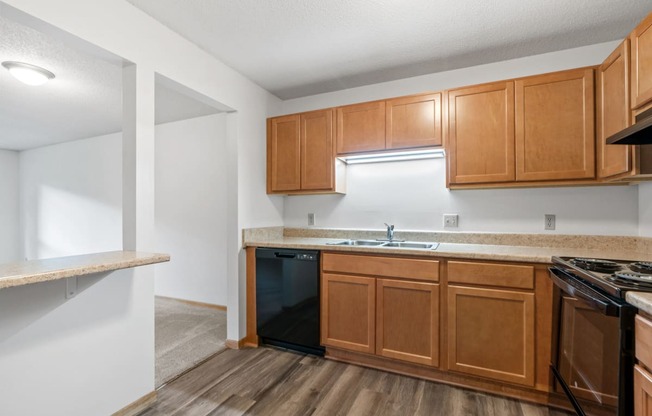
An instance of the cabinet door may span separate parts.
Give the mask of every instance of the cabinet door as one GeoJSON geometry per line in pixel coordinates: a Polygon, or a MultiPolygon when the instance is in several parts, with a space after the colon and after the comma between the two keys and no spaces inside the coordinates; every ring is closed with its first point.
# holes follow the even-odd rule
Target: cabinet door
{"type": "Polygon", "coordinates": [[[606,138],[622,130],[630,125],[629,70],[629,40],[626,39],[605,61],[598,69],[597,78],[597,159],[598,163],[597,172],[599,178],[605,178],[629,172],[632,168],[631,163],[631,156],[632,150],[630,146],[620,145],[606,145],[606,138]]]}
{"type": "Polygon", "coordinates": [[[341,107],[337,108],[337,154],[343,154],[381,150],[385,150],[385,102],[379,102],[365,103],[341,107]]]}
{"type": "Polygon", "coordinates": [[[593,69],[580,69],[532,77],[515,81],[516,117],[516,181],[528,181],[582,179],[595,178],[594,88],[593,69]]]}
{"type": "Polygon", "coordinates": [[[448,91],[448,131],[447,141],[449,165],[449,182],[454,184],[514,181],[514,95],[513,82],[509,81],[448,91]]]}
{"type": "Polygon", "coordinates": [[[448,351],[449,369],[456,371],[491,378],[496,380],[530,386],[534,385],[535,353],[535,298],[533,293],[468,287],[448,286],[448,351]]]}
{"type": "Polygon", "coordinates": [[[632,76],[631,83],[631,95],[632,109],[635,109],[643,105],[652,100],[652,14],[645,18],[633,32],[630,36],[632,52],[632,65],[631,72],[632,76]]]}
{"type": "Polygon", "coordinates": [[[375,350],[375,278],[323,273],[321,281],[321,340],[323,345],[373,354],[375,350]]]}
{"type": "Polygon", "coordinates": [[[442,146],[441,111],[441,93],[422,95],[422,96],[399,98],[386,101],[386,144],[388,149],[395,149],[434,146],[442,146]]]}
{"type": "Polygon", "coordinates": [[[377,292],[376,355],[432,366],[439,366],[439,284],[399,281],[384,279],[377,279],[377,292]]]}
{"type": "Polygon", "coordinates": [[[301,186],[300,163],[301,154],[300,147],[300,115],[291,115],[287,116],[274,118],[268,120],[267,145],[267,193],[283,191],[290,191],[299,190],[301,186]]]}
{"type": "Polygon", "coordinates": [[[652,375],[640,366],[636,365],[634,373],[634,416],[652,416],[652,375]]]}
{"type": "Polygon", "coordinates": [[[334,190],[334,153],[333,126],[333,110],[329,109],[301,114],[301,190],[334,190]]]}

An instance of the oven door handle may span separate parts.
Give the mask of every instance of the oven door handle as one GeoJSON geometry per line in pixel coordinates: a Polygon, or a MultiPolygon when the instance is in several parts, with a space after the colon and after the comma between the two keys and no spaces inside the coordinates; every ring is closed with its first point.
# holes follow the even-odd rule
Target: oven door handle
{"type": "Polygon", "coordinates": [[[573,279],[561,270],[553,267],[554,268],[549,268],[551,278],[554,284],[559,287],[565,292],[583,302],[592,308],[600,311],[603,315],[612,316],[619,316],[619,312],[618,307],[611,302],[605,297],[589,288],[583,288],[572,284],[573,279]]]}

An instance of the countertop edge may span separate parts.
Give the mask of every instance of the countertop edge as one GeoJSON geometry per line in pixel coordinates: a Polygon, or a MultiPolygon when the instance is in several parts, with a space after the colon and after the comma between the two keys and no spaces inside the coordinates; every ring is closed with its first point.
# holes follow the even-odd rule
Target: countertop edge
{"type": "Polygon", "coordinates": [[[114,251],[56,258],[21,262],[8,265],[1,265],[0,270],[14,268],[18,272],[10,273],[0,273],[0,290],[8,288],[68,278],[118,270],[165,262],[170,261],[170,255],[161,253],[150,253],[131,251],[114,251]]]}
{"type": "Polygon", "coordinates": [[[605,250],[570,248],[475,244],[449,243],[441,243],[436,250],[357,246],[340,246],[327,244],[343,239],[282,237],[274,239],[264,239],[245,241],[243,247],[257,247],[320,250],[321,251],[412,256],[451,258],[459,259],[505,261],[544,264],[551,264],[553,256],[610,258],[626,260],[652,260],[650,253],[632,252],[615,252],[611,250],[605,250]]]}
{"type": "Polygon", "coordinates": [[[652,293],[639,292],[633,291],[627,291],[626,294],[626,301],[640,310],[648,314],[652,315],[652,293]]]}
{"type": "MultiPolygon", "coordinates": [[[[316,250],[332,252],[376,254],[451,258],[460,259],[504,261],[550,264],[552,255],[520,254],[509,253],[505,252],[501,253],[498,251],[508,251],[512,246],[491,246],[500,248],[496,251],[489,252],[457,251],[451,251],[443,249],[430,250],[418,249],[396,248],[379,248],[359,246],[358,247],[329,245],[324,243],[312,243],[284,242],[278,241],[251,241],[245,243],[244,247],[278,248],[297,249],[316,250]]],[[[456,243],[443,243],[442,244],[452,245],[456,243]]]]}

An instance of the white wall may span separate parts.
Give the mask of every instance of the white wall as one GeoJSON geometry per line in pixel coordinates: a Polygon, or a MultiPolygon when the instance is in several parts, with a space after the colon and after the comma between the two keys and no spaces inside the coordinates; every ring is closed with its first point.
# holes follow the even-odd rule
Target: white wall
{"type": "Polygon", "coordinates": [[[156,295],[166,296],[226,306],[227,297],[226,236],[227,213],[226,197],[227,193],[226,138],[226,114],[218,114],[156,126],[156,205],[155,209],[157,250],[171,254],[171,262],[156,267],[156,295]]]}
{"type": "MultiPolygon", "coordinates": [[[[227,251],[228,291],[227,338],[237,340],[245,335],[245,272],[242,262],[240,230],[245,226],[282,225],[283,197],[268,197],[265,193],[264,169],[266,157],[265,146],[265,119],[280,106],[280,100],[218,60],[123,0],[68,0],[64,3],[47,0],[4,0],[5,4],[17,9],[21,19],[26,15],[34,17],[67,33],[68,40],[76,37],[106,50],[144,69],[158,73],[236,111],[228,116],[228,200],[227,251]]],[[[98,389],[96,394],[77,396],[72,382],[64,378],[49,388],[66,400],[60,411],[73,415],[90,413],[75,410],[81,405],[92,405],[100,394],[114,411],[147,394],[153,389],[153,360],[146,359],[139,361],[128,360],[129,372],[136,381],[125,396],[123,387],[98,389]]],[[[134,342],[127,341],[134,351],[148,357],[153,356],[153,306],[154,284],[150,288],[144,287],[140,290],[114,287],[103,293],[108,298],[130,298],[140,309],[140,315],[147,319],[135,321],[131,315],[125,314],[120,317],[134,334],[134,342]]],[[[27,375],[12,372],[1,375],[29,389],[27,375]]],[[[66,342],[71,352],[62,358],[75,361],[75,345],[74,338],[66,342]]],[[[38,377],[57,365],[53,363],[29,374],[30,378],[38,377]]],[[[113,339],[106,339],[104,347],[95,352],[98,357],[111,350],[113,339]]],[[[133,273],[134,285],[142,283],[138,278],[150,276],[135,269],[133,273]]],[[[2,397],[0,412],[12,405],[13,399],[2,397]]],[[[99,372],[117,372],[115,366],[108,362],[99,372]]],[[[38,389],[30,389],[34,398],[46,393],[38,389]]],[[[78,313],[86,314],[88,306],[79,305],[78,313]]],[[[99,369],[89,369],[84,375],[91,377],[99,369]]],[[[6,16],[15,16],[14,11],[2,9],[6,16]]],[[[140,115],[136,115],[136,123],[147,123],[140,115]]],[[[40,413],[48,413],[45,408],[40,413]]]]}
{"type": "Polygon", "coordinates": [[[228,258],[227,337],[233,341],[245,336],[245,278],[240,232],[243,227],[283,225],[283,198],[279,196],[270,197],[265,194],[265,160],[266,118],[280,109],[280,100],[218,60],[123,0],[98,0],[91,2],[80,0],[67,0],[64,5],[46,0],[3,0],[6,4],[37,18],[138,65],[149,68],[170,79],[231,108],[237,112],[228,116],[229,151],[229,193],[228,258]]]}
{"type": "Polygon", "coordinates": [[[19,173],[18,152],[5,150],[0,150],[0,193],[2,196],[0,199],[0,264],[20,260],[19,225],[19,193],[18,189],[19,183],[18,177],[19,173]]]}
{"type": "Polygon", "coordinates": [[[459,214],[459,228],[445,230],[530,233],[637,235],[637,186],[545,188],[519,189],[462,190],[450,191],[445,188],[445,159],[403,162],[395,162],[347,166],[347,195],[289,196],[286,202],[286,226],[307,226],[307,213],[316,213],[316,226],[329,227],[384,229],[384,222],[395,224],[398,238],[401,230],[443,230],[442,214],[459,214]],[[544,231],[544,214],[557,214],[556,231],[544,231]]]}
{"type": "MultiPolygon", "coordinates": [[[[396,230],[443,230],[442,217],[443,213],[459,213],[459,228],[446,230],[536,233],[638,235],[638,191],[636,186],[548,188],[449,191],[445,186],[445,160],[440,160],[396,162],[367,165],[350,165],[347,172],[347,196],[289,196],[285,203],[284,222],[286,226],[307,226],[307,213],[316,213],[316,226],[382,229],[384,222],[396,224],[396,230]],[[557,226],[555,231],[544,231],[544,214],[557,214],[557,226]]],[[[602,44],[435,74],[286,101],[283,104],[283,114],[428,91],[436,91],[461,86],[598,64],[617,46],[617,41],[602,44]]]]}
{"type": "Polygon", "coordinates": [[[113,134],[70,142],[20,152],[20,183],[23,256],[29,259],[46,258],[122,249],[122,149],[121,134],[113,134]]]}
{"type": "Polygon", "coordinates": [[[29,416],[37,415],[64,416],[109,415],[137,398],[144,385],[154,384],[154,361],[142,353],[142,348],[152,342],[154,330],[148,309],[154,306],[141,302],[143,298],[152,298],[153,283],[151,279],[134,278],[134,268],[101,275],[87,276],[79,279],[78,295],[71,299],[65,299],[65,280],[42,283],[0,290],[0,415],[29,416]]]}
{"type": "Polygon", "coordinates": [[[283,101],[280,114],[286,114],[374,100],[433,91],[440,91],[453,88],[556,71],[567,69],[600,64],[618,45],[621,41],[614,41],[544,54],[443,72],[431,74],[322,94],[283,101]]]}
{"type": "Polygon", "coordinates": [[[652,237],[652,182],[638,184],[639,192],[639,236],[652,237]]]}

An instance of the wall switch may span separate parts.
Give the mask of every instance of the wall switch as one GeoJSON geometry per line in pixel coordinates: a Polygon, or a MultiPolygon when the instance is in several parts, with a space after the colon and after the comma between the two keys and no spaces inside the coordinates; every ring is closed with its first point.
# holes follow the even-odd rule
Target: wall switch
{"type": "Polygon", "coordinates": [[[544,229],[547,230],[555,230],[556,224],[556,215],[554,214],[545,214],[545,218],[544,229]]]}
{"type": "Polygon", "coordinates": [[[458,215],[456,214],[444,214],[443,217],[443,223],[444,227],[449,228],[454,228],[458,227],[458,215]]]}
{"type": "Polygon", "coordinates": [[[315,214],[313,213],[308,213],[308,226],[314,226],[315,224],[315,214]]]}

